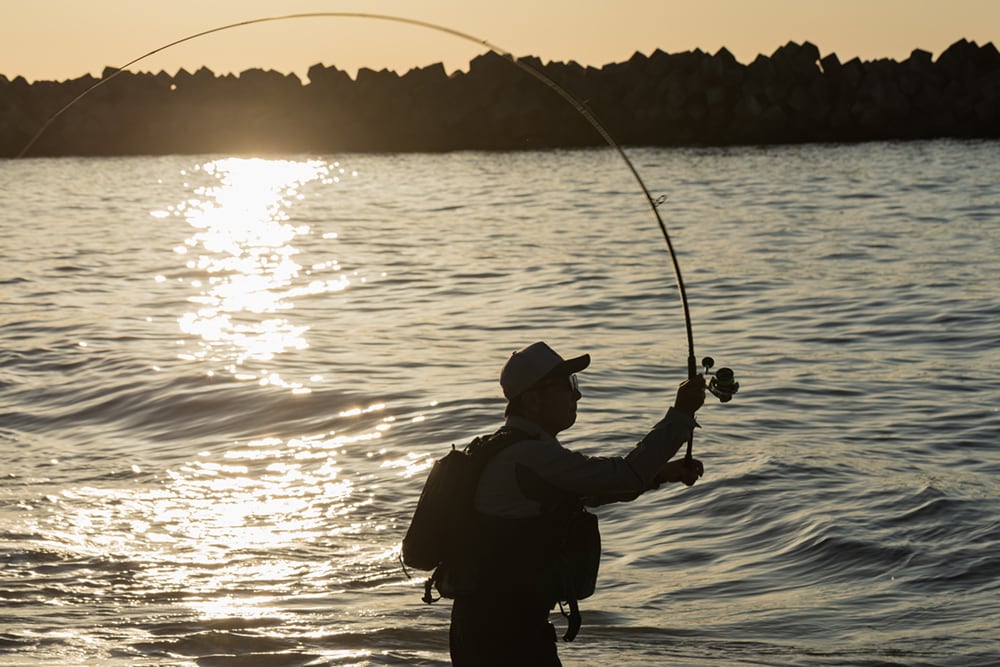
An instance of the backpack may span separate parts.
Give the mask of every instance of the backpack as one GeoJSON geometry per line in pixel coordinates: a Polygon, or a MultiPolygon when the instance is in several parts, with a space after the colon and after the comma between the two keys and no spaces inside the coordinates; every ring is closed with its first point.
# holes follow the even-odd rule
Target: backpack
{"type": "MultiPolygon", "coordinates": [[[[478,590],[482,565],[493,574],[503,569],[502,564],[488,561],[484,564],[476,554],[475,540],[486,538],[488,552],[493,556],[505,553],[504,545],[523,543],[525,534],[534,536],[527,541],[541,549],[545,556],[532,579],[541,591],[555,602],[567,601],[570,611],[562,613],[570,620],[564,640],[573,641],[582,624],[578,601],[594,594],[602,547],[596,517],[586,511],[577,499],[564,498],[559,507],[538,518],[522,519],[487,519],[475,512],[475,494],[481,474],[488,462],[507,447],[530,437],[522,431],[504,427],[492,435],[477,437],[460,451],[453,444],[450,452],[435,462],[428,476],[402,544],[402,565],[433,572],[425,582],[423,601],[429,604],[441,599],[433,597],[431,590],[436,589],[441,597],[453,598],[461,591],[478,590]]],[[[541,487],[529,490],[529,497],[540,491],[541,487]]],[[[562,495],[554,486],[547,492],[562,495]]],[[[506,593],[512,594],[517,584],[506,593]]]]}
{"type": "MultiPolygon", "coordinates": [[[[425,483],[409,526],[402,542],[402,561],[404,565],[422,570],[435,570],[444,563],[456,558],[463,552],[463,540],[475,518],[474,501],[475,493],[482,470],[491,458],[507,447],[528,437],[524,432],[504,427],[491,435],[477,437],[461,450],[452,445],[451,451],[434,463],[425,483]]],[[[425,587],[424,602],[432,602],[430,588],[436,578],[432,576],[425,587]]]]}

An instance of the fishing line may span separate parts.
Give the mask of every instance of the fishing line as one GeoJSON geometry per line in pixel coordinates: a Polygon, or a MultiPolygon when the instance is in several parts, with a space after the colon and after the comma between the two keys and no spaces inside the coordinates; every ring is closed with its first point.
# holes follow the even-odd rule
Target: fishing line
{"type": "MultiPolygon", "coordinates": [[[[93,90],[113,79],[130,67],[156,54],[186,42],[219,32],[256,24],[299,19],[320,18],[350,18],[379,20],[416,26],[451,35],[487,48],[495,52],[548,87],[566,101],[587,120],[609,146],[617,152],[641,189],[657,222],[668,249],[683,310],[688,349],[687,376],[693,379],[697,374],[691,319],[686,291],[677,255],[666,226],[659,212],[659,206],[666,198],[654,199],[634,164],[620,145],[584,103],[542,72],[518,58],[508,51],[486,40],[452,28],[416,19],[390,15],[353,12],[309,12],[257,18],[229,24],[198,32],[158,47],[124,64],[83,91],[49,117],[16,157],[22,158],[54,121],[93,90]]],[[[725,403],[740,386],[732,380],[732,370],[719,369],[708,388],[725,403]]],[[[707,375],[714,363],[709,356],[702,361],[707,375]]],[[[689,442],[687,458],[691,458],[691,447],[689,442]]]]}

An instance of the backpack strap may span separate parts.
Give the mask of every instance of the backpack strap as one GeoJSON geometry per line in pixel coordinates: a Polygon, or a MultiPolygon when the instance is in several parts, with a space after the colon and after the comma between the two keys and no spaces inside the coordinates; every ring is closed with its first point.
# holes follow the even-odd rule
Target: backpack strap
{"type": "Polygon", "coordinates": [[[559,604],[562,615],[568,619],[568,625],[567,630],[563,637],[563,641],[571,642],[575,639],[582,625],[582,616],[579,609],[578,601],[574,599],[570,599],[567,604],[570,610],[568,614],[563,608],[561,601],[559,604]]]}
{"type": "Polygon", "coordinates": [[[467,453],[472,456],[479,466],[477,470],[477,475],[481,474],[483,467],[494,457],[509,446],[529,438],[529,434],[521,430],[504,425],[494,433],[488,436],[481,436],[474,439],[466,448],[467,453]]]}
{"type": "Polygon", "coordinates": [[[432,604],[442,598],[440,597],[442,596],[434,597],[431,591],[434,584],[435,584],[437,571],[435,571],[431,576],[427,578],[424,584],[424,594],[421,600],[427,604],[432,604]]]}

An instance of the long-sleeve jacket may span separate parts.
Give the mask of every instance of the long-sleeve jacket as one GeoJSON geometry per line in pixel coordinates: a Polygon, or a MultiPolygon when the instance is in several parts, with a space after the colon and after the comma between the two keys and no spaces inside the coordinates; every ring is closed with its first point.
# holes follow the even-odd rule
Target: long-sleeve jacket
{"type": "Polygon", "coordinates": [[[696,423],[691,416],[671,408],[663,419],[627,454],[621,457],[599,457],[589,456],[564,448],[557,440],[531,421],[515,416],[508,418],[506,426],[527,433],[529,438],[509,446],[488,463],[480,479],[475,502],[477,511],[491,516],[514,518],[537,516],[542,513],[541,503],[525,494],[525,479],[536,476],[564,493],[578,497],[589,505],[633,499],[643,492],[658,486],[660,470],[691,437],[696,423]]]}

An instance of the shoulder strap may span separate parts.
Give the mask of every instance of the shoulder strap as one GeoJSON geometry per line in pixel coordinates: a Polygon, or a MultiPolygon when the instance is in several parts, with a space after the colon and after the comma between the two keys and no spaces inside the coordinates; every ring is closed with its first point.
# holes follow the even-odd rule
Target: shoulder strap
{"type": "Polygon", "coordinates": [[[487,463],[494,457],[509,446],[531,437],[525,432],[505,425],[489,436],[483,436],[475,438],[466,448],[467,452],[477,464],[477,472],[481,472],[487,463]]]}

